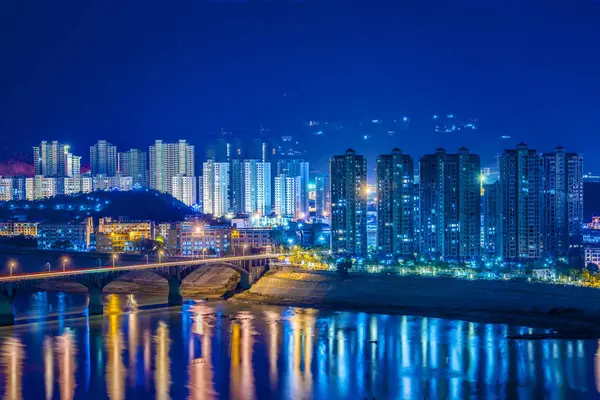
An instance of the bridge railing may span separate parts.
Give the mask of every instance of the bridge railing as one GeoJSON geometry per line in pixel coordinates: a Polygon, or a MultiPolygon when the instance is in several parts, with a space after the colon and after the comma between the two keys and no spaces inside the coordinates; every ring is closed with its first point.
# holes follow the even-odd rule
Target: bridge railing
{"type": "Polygon", "coordinates": [[[270,260],[285,256],[285,254],[259,254],[261,255],[239,256],[188,260],[182,261],[165,261],[157,263],[142,264],[122,266],[108,266],[89,268],[72,269],[64,271],[39,272],[22,274],[14,274],[11,276],[4,276],[0,277],[0,283],[18,282],[21,281],[47,279],[98,273],[133,271],[141,271],[150,269],[170,267],[182,267],[191,265],[208,264],[217,264],[227,262],[262,260],[266,259],[270,260]]]}

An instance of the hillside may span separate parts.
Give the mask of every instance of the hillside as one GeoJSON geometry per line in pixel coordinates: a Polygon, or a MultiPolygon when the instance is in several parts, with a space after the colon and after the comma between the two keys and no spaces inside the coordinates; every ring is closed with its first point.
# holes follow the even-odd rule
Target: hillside
{"type": "Polygon", "coordinates": [[[65,222],[81,220],[89,216],[96,218],[103,217],[110,217],[114,218],[123,217],[130,220],[152,220],[156,222],[162,222],[182,220],[186,216],[193,212],[189,207],[169,195],[150,190],[128,191],[96,192],[71,196],[58,196],[53,198],[35,201],[15,201],[0,203],[0,220],[16,219],[30,221],[65,222]]]}

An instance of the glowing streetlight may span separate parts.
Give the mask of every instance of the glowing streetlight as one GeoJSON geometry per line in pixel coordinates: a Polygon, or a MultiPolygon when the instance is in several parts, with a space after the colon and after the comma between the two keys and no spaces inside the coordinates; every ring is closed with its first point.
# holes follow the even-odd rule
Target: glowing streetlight
{"type": "Polygon", "coordinates": [[[63,258],[62,256],[62,262],[63,272],[66,272],[66,265],[68,261],[68,259],[65,255],[63,258]]]}
{"type": "Polygon", "coordinates": [[[243,254],[245,257],[246,253],[246,249],[248,246],[249,245],[245,244],[243,246],[243,254]]]}
{"type": "Polygon", "coordinates": [[[205,254],[207,249],[205,248],[203,248],[202,251],[202,258],[204,261],[205,257],[205,254]]]}
{"type": "Polygon", "coordinates": [[[115,268],[115,261],[117,258],[117,254],[112,254],[112,268],[115,268]]]}
{"type": "Polygon", "coordinates": [[[9,269],[11,278],[13,275],[13,270],[16,265],[16,262],[13,260],[12,259],[9,263],[9,269]]]}
{"type": "Polygon", "coordinates": [[[162,263],[162,255],[164,254],[163,250],[161,250],[158,252],[159,258],[159,263],[162,263]]]}

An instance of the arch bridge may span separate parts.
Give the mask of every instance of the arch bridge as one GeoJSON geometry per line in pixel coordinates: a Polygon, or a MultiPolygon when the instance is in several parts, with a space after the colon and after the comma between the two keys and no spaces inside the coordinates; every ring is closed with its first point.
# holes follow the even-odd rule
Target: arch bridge
{"type": "Polygon", "coordinates": [[[108,284],[133,271],[148,271],[165,279],[168,283],[168,305],[173,306],[182,304],[181,285],[184,279],[199,268],[206,266],[216,266],[233,269],[240,274],[240,287],[245,290],[250,288],[251,284],[250,275],[252,268],[264,266],[268,268],[270,260],[276,259],[282,254],[263,254],[259,255],[201,259],[123,266],[76,269],[64,271],[42,272],[0,277],[0,326],[13,325],[14,321],[13,301],[17,294],[28,291],[36,290],[37,285],[52,280],[68,281],[78,283],[86,287],[89,294],[88,311],[89,315],[99,315],[103,313],[102,294],[103,290],[108,284]]]}

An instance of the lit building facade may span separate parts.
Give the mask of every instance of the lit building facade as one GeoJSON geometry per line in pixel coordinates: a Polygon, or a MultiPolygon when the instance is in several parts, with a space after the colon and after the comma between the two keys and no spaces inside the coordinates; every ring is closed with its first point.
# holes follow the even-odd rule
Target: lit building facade
{"type": "Polygon", "coordinates": [[[328,175],[315,176],[315,216],[318,218],[329,218],[331,213],[331,202],[330,179],[328,175]]]}
{"type": "Polygon", "coordinates": [[[301,197],[301,178],[298,176],[292,177],[284,175],[280,175],[275,178],[274,190],[275,194],[274,199],[274,209],[276,216],[284,218],[297,219],[303,218],[301,207],[302,198],[301,197]]]}
{"type": "Polygon", "coordinates": [[[377,187],[376,191],[377,213],[377,253],[388,256],[411,256],[415,253],[414,224],[414,165],[412,157],[402,153],[401,149],[395,148],[390,155],[382,155],[377,158],[377,187]]]}
{"type": "Polygon", "coordinates": [[[172,178],[172,183],[173,187],[171,192],[174,198],[184,203],[185,205],[190,206],[197,204],[197,194],[196,177],[181,176],[177,176],[172,178]]]}
{"type": "Polygon", "coordinates": [[[34,159],[34,173],[36,176],[51,177],[63,177],[67,176],[67,168],[66,155],[69,153],[68,146],[57,141],[48,142],[43,140],[39,146],[33,147],[34,159]]]}
{"type": "Polygon", "coordinates": [[[581,228],[583,224],[583,158],[580,154],[569,153],[562,147],[558,147],[551,153],[542,154],[542,196],[541,200],[542,214],[541,218],[542,232],[542,246],[544,255],[550,257],[563,257],[580,253],[582,246],[581,228]]]}
{"type": "Polygon", "coordinates": [[[203,200],[202,205],[203,209],[203,213],[212,215],[218,217],[225,215],[230,211],[229,188],[229,170],[230,164],[226,162],[217,162],[209,160],[203,164],[203,200]]]}
{"type": "Polygon", "coordinates": [[[117,172],[117,147],[113,145],[105,140],[99,140],[97,143],[90,147],[90,173],[94,176],[99,174],[109,176],[114,176],[117,172]]]}
{"type": "Polygon", "coordinates": [[[267,215],[271,213],[272,209],[272,205],[271,201],[272,195],[271,164],[267,162],[261,162],[257,160],[245,160],[243,163],[244,167],[243,184],[243,212],[252,215],[267,215]]]}
{"type": "Polygon", "coordinates": [[[98,252],[112,252],[116,253],[127,252],[138,252],[137,243],[140,239],[154,239],[155,231],[155,226],[153,221],[135,221],[113,220],[108,217],[99,219],[98,230],[96,237],[96,247],[98,252]]]}
{"type": "Polygon", "coordinates": [[[46,177],[39,175],[37,175],[31,178],[26,178],[26,200],[32,201],[37,200],[54,197],[59,194],[58,188],[59,188],[57,181],[58,178],[50,177],[46,177]]]}
{"type": "Polygon", "coordinates": [[[235,250],[236,255],[250,254],[249,249],[258,249],[263,252],[270,251],[272,247],[272,242],[271,237],[272,229],[268,228],[248,228],[244,229],[233,229],[231,235],[231,244],[235,250]]]}
{"type": "Polygon", "coordinates": [[[301,218],[308,217],[309,213],[309,163],[301,159],[285,159],[277,161],[276,166],[277,171],[276,176],[299,177],[300,186],[298,195],[299,197],[298,208],[298,214],[303,215],[301,218]]]}
{"type": "Polygon", "coordinates": [[[165,143],[161,140],[156,140],[154,145],[150,146],[150,159],[149,172],[150,188],[166,193],[172,194],[173,184],[173,177],[180,176],[191,177],[195,177],[195,169],[194,146],[190,145],[184,140],[180,140],[176,143],[165,143]]]}
{"type": "Polygon", "coordinates": [[[420,161],[420,200],[422,252],[429,255],[446,259],[462,260],[475,258],[481,256],[480,185],[480,156],[471,153],[464,147],[458,150],[456,154],[448,154],[445,149],[439,148],[436,153],[423,156],[420,161]]]}
{"type": "Polygon", "coordinates": [[[197,257],[222,256],[227,250],[231,243],[231,227],[223,226],[211,226],[205,225],[198,221],[191,220],[182,222],[180,232],[181,255],[185,257],[197,257]]]}
{"type": "Polygon", "coordinates": [[[499,160],[502,215],[501,249],[503,258],[508,261],[531,260],[538,259],[541,255],[541,199],[540,192],[542,187],[541,180],[541,156],[533,149],[529,149],[526,144],[520,143],[515,149],[505,150],[499,160]]]}
{"type": "Polygon", "coordinates": [[[118,171],[123,176],[128,176],[132,177],[134,187],[148,187],[148,169],[147,156],[146,152],[141,151],[137,149],[132,149],[126,152],[118,153],[118,171]]]}
{"type": "Polygon", "coordinates": [[[482,252],[485,257],[496,257],[501,256],[500,241],[502,233],[502,222],[500,188],[500,181],[483,185],[482,196],[481,200],[482,204],[482,229],[481,233],[482,239],[482,252]]]}
{"type": "Polygon", "coordinates": [[[91,237],[93,233],[93,223],[91,217],[80,223],[47,224],[47,223],[39,224],[37,236],[38,244],[38,249],[45,250],[49,250],[53,249],[57,246],[73,251],[90,251],[91,237]]]}
{"type": "Polygon", "coordinates": [[[345,256],[366,256],[367,252],[367,192],[366,188],[367,166],[366,159],[361,155],[357,155],[354,150],[348,149],[344,155],[334,156],[330,161],[331,193],[331,249],[333,254],[345,256]]]}

